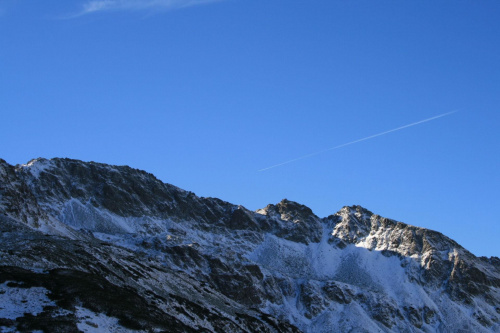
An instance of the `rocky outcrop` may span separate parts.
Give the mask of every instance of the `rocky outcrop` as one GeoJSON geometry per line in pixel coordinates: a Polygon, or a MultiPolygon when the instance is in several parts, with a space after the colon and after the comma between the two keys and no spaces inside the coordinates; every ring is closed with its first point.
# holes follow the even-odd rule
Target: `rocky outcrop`
{"type": "Polygon", "coordinates": [[[308,207],[286,199],[283,199],[280,203],[273,205],[271,204],[262,209],[257,210],[257,213],[261,214],[267,217],[265,224],[270,223],[272,227],[272,231],[279,237],[292,241],[306,244],[319,242],[321,238],[323,230],[321,220],[308,207]]]}

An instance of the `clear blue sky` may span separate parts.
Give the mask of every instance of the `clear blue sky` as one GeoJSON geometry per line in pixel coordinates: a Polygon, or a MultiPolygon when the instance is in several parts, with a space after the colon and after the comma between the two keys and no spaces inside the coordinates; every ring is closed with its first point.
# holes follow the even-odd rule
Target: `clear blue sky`
{"type": "Polygon", "coordinates": [[[500,2],[496,0],[474,1],[444,0],[440,1],[250,0],[200,1],[176,0],[56,1],[0,0],[0,157],[15,165],[37,157],[64,157],[137,167],[151,172],[164,181],[204,196],[218,197],[254,210],[286,198],[308,205],[319,216],[328,216],[346,205],[359,204],[383,216],[443,232],[477,255],[500,256],[500,112],[500,2]],[[262,168],[455,110],[460,110],[451,115],[261,172],[262,168]]]}

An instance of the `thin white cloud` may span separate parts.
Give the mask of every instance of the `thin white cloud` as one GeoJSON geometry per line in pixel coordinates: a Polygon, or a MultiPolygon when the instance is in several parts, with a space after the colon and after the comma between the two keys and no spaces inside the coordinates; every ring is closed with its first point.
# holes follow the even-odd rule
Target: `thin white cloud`
{"type": "Polygon", "coordinates": [[[81,12],[76,16],[101,12],[118,11],[130,11],[154,9],[163,10],[170,10],[205,4],[222,1],[223,0],[90,0],[83,4],[81,12]]]}

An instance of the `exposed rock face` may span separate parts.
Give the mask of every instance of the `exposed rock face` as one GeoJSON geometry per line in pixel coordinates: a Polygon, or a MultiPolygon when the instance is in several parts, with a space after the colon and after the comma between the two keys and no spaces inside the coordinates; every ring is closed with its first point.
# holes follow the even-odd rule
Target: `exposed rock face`
{"type": "Polygon", "coordinates": [[[359,206],[345,207],[327,218],[319,218],[307,207],[287,199],[254,212],[215,198],[203,198],[158,180],[151,174],[124,166],[116,166],[65,159],[36,159],[25,165],[12,166],[0,159],[0,330],[62,332],[102,330],[106,331],[233,332],[500,332],[500,260],[496,258],[477,258],[455,242],[440,233],[380,217],[359,206]]]}
{"type": "Polygon", "coordinates": [[[323,230],[321,220],[307,207],[298,203],[283,199],[281,202],[275,205],[270,204],[264,208],[257,211],[257,213],[267,216],[273,228],[275,234],[279,237],[295,242],[306,244],[318,242],[321,240],[323,230]]]}

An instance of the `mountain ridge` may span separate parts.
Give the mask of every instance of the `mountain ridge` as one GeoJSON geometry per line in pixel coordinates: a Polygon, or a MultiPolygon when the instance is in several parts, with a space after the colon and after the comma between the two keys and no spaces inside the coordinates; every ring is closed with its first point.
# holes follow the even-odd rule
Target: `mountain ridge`
{"type": "MultiPolygon", "coordinates": [[[[222,330],[221,322],[232,327],[232,331],[253,330],[248,326],[237,326],[234,317],[259,322],[262,331],[326,331],[333,329],[375,332],[454,331],[465,326],[483,332],[499,331],[500,263],[498,257],[478,258],[455,242],[441,233],[381,217],[360,206],[347,206],[324,218],[317,217],[310,208],[286,199],[253,212],[243,207],[215,198],[204,198],[161,181],[151,174],[134,168],[68,159],[48,159],[39,158],[22,165],[12,166],[0,159],[0,208],[3,233],[17,236],[3,242],[12,246],[13,256],[8,252],[1,258],[6,266],[30,271],[30,267],[15,262],[29,261],[30,252],[37,253],[40,269],[58,274],[61,268],[91,274],[82,284],[88,284],[98,272],[110,284],[134,289],[138,299],[150,299],[145,290],[153,289],[158,297],[156,311],[162,311],[181,323],[178,331],[191,329],[222,330]],[[165,291],[160,286],[167,275],[176,281],[185,276],[190,293],[171,286],[165,291]],[[109,267],[108,260],[102,261],[97,249],[107,247],[123,263],[109,267]],[[86,255],[79,257],[65,250],[65,239],[75,242],[86,255]],[[148,266],[127,258],[124,252],[142,256],[155,263],[148,266]],[[65,253],[62,264],[43,244],[52,246],[65,253]],[[82,263],[92,262],[92,257],[101,264],[89,272],[82,263]],[[27,238],[38,239],[38,250],[25,242],[27,238]],[[16,255],[15,246],[28,249],[23,256],[16,255]],[[213,315],[211,320],[201,320],[203,312],[213,315]],[[210,291],[214,298],[208,298],[204,288],[210,291]],[[234,314],[233,308],[240,309],[239,315],[234,314]],[[118,280],[114,271],[122,272],[118,280]],[[191,315],[180,314],[180,308],[191,315]],[[169,303],[161,299],[176,299],[169,303]]],[[[133,321],[125,310],[110,317],[130,322],[142,329],[166,326],[150,318],[133,321]]],[[[77,317],[80,313],[72,298],[66,293],[67,310],[77,317]]],[[[106,306],[93,307],[86,303],[85,311],[93,311],[96,319],[106,306]]],[[[55,286],[45,284],[49,296],[57,294],[55,286]]],[[[86,325],[68,318],[68,325],[86,325]]],[[[21,272],[17,277],[38,273],[21,272]]]]}

